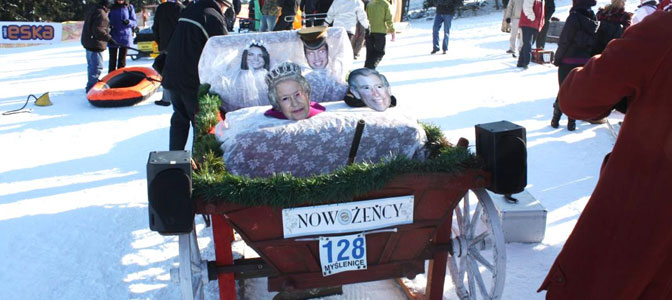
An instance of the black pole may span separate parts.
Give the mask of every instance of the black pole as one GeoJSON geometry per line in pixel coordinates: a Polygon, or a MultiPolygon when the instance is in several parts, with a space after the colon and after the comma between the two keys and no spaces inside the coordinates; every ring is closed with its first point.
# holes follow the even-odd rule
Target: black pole
{"type": "Polygon", "coordinates": [[[349,165],[353,163],[355,159],[357,153],[361,138],[365,125],[365,121],[360,119],[357,123],[354,136],[349,155],[347,164],[349,165]]]}

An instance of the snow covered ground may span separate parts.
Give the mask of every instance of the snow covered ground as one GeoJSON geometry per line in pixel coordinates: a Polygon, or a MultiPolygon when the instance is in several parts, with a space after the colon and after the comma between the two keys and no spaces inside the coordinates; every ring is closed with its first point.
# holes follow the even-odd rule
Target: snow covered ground
{"type": "MultiPolygon", "coordinates": [[[[150,100],[132,107],[105,109],[93,107],[85,99],[86,65],[84,51],[78,42],[0,50],[0,112],[22,107],[27,95],[49,92],[54,105],[46,107],[28,106],[33,112],[0,117],[0,299],[179,299],[178,285],[170,282],[169,271],[177,262],[177,238],[158,235],[148,229],[145,165],[150,151],[167,149],[169,120],[173,108],[156,106],[150,100]]],[[[558,130],[549,126],[553,101],[557,92],[557,69],[551,65],[531,64],[528,70],[515,68],[516,60],[507,54],[508,34],[500,33],[501,12],[486,8],[473,17],[470,12],[453,22],[448,55],[431,55],[431,20],[414,20],[395,42],[388,42],[387,51],[379,69],[390,81],[401,108],[416,115],[420,120],[439,125],[452,143],[464,136],[474,143],[474,124],[508,120],[526,128],[528,147],[528,191],[548,209],[546,236],[540,244],[507,244],[507,268],[503,299],[542,299],[544,294],[535,292],[572,229],[597,181],[598,171],[604,155],[610,151],[614,141],[607,126],[578,122],[576,132],[567,131],[564,117],[558,130]]],[[[389,281],[344,286],[344,299],[403,299],[401,292],[389,281]]],[[[265,278],[245,282],[245,296],[250,299],[268,299],[274,295],[265,291],[265,278]]],[[[207,259],[214,256],[209,231],[197,217],[199,242],[207,259]]],[[[555,16],[563,20],[568,14],[570,0],[559,0],[555,16]]],[[[212,281],[206,288],[207,298],[216,299],[217,283],[212,281]]],[[[129,61],[129,65],[150,66],[151,60],[129,61]]],[[[632,12],[637,2],[630,0],[627,7],[632,12]]],[[[456,299],[454,294],[445,292],[445,299],[456,299]]],[[[360,59],[352,68],[364,66],[360,59]]]]}

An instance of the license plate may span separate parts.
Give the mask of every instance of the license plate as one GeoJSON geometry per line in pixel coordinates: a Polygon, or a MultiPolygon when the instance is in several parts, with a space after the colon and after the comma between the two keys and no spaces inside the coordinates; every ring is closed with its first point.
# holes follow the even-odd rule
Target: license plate
{"type": "Polygon", "coordinates": [[[367,269],[366,245],[366,240],[365,235],[361,234],[350,235],[329,237],[320,237],[319,243],[320,255],[320,260],[322,267],[323,276],[327,276],[346,271],[357,270],[363,270],[367,269]]]}

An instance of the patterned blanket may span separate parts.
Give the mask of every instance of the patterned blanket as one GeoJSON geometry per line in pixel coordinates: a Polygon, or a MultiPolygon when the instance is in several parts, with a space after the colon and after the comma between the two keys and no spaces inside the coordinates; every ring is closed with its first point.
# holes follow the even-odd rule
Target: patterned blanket
{"type": "Polygon", "coordinates": [[[355,162],[377,162],[387,157],[402,155],[411,158],[424,159],[423,146],[426,140],[425,131],[415,118],[405,115],[397,108],[391,108],[383,112],[377,112],[367,108],[350,108],[342,102],[324,103],[326,111],[309,119],[297,121],[283,120],[267,117],[262,114],[271,106],[250,107],[227,113],[226,120],[217,125],[215,133],[221,145],[227,170],[233,174],[254,177],[268,177],[275,173],[289,173],[298,177],[306,177],[317,174],[328,173],[346,165],[357,121],[363,119],[366,123],[355,162]]]}

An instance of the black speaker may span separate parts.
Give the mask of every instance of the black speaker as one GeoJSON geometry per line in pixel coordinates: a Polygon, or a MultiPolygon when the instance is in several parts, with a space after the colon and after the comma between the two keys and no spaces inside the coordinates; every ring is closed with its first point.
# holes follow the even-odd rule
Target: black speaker
{"type": "Polygon", "coordinates": [[[479,124],[475,126],[476,136],[476,154],[485,161],[485,170],[492,172],[492,178],[491,183],[488,189],[493,192],[499,194],[512,194],[522,192],[527,184],[527,169],[526,132],[525,128],[507,121],[501,121],[483,124],[479,124]]]}
{"type": "Polygon", "coordinates": [[[149,223],[150,229],[164,235],[168,235],[190,233],[193,228],[195,209],[191,196],[192,187],[191,174],[191,156],[189,151],[155,151],[150,153],[147,165],[147,172],[149,223]]]}

